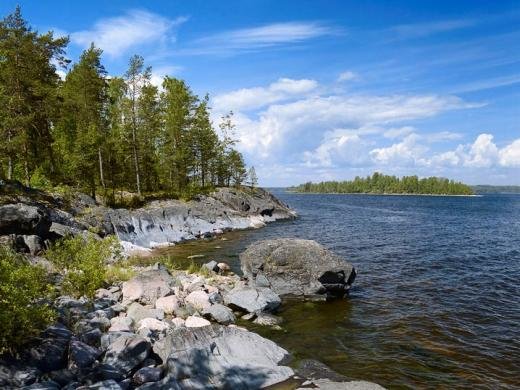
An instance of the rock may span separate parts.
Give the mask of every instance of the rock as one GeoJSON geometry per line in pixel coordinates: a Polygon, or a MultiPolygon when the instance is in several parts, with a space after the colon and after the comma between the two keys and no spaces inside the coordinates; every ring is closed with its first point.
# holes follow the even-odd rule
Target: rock
{"type": "Polygon", "coordinates": [[[138,386],[148,382],[156,382],[161,380],[162,375],[162,371],[160,368],[150,367],[143,367],[136,372],[132,378],[133,383],[138,386]]]}
{"type": "Polygon", "coordinates": [[[223,298],[221,294],[217,291],[215,291],[208,294],[208,296],[209,302],[212,304],[223,303],[223,298]]]}
{"type": "Polygon", "coordinates": [[[0,235],[17,234],[37,235],[41,237],[47,237],[51,223],[48,212],[43,206],[33,206],[21,203],[15,204],[6,204],[0,206],[0,235]]]}
{"type": "Polygon", "coordinates": [[[93,382],[98,382],[108,380],[115,380],[116,382],[120,382],[125,378],[122,371],[116,368],[109,364],[103,363],[96,365],[91,373],[87,378],[93,382]]]}
{"type": "Polygon", "coordinates": [[[171,322],[174,327],[178,327],[185,326],[185,320],[181,318],[176,317],[176,318],[171,319],[171,322]]]}
{"type": "Polygon", "coordinates": [[[82,234],[82,230],[69,226],[61,224],[56,222],[52,222],[50,227],[49,229],[49,233],[54,236],[59,238],[69,236],[74,236],[82,234]]]}
{"type": "Polygon", "coordinates": [[[121,390],[122,388],[115,380],[111,379],[109,380],[101,381],[88,386],[82,386],[77,388],[76,390],[121,390]]]}
{"type": "Polygon", "coordinates": [[[166,322],[158,320],[154,318],[145,318],[138,322],[138,331],[147,330],[154,332],[164,332],[170,328],[170,327],[166,322]]]}
{"type": "Polygon", "coordinates": [[[42,336],[48,338],[55,338],[70,339],[72,336],[72,332],[64,325],[60,323],[56,323],[56,324],[50,326],[43,331],[42,336]]]}
{"type": "Polygon", "coordinates": [[[205,319],[200,317],[193,316],[189,316],[185,321],[184,326],[188,328],[192,328],[203,327],[211,325],[211,323],[205,319]]]}
{"type": "Polygon", "coordinates": [[[78,340],[71,340],[69,347],[69,369],[74,368],[85,368],[92,365],[94,363],[101,353],[98,349],[90,346],[78,340]]]}
{"type": "Polygon", "coordinates": [[[174,283],[174,280],[167,270],[161,269],[145,271],[136,276],[128,281],[123,283],[122,290],[123,296],[123,300],[138,301],[145,304],[154,304],[158,298],[165,296],[169,294],[174,283]]]}
{"type": "Polygon", "coordinates": [[[139,304],[140,303],[133,302],[127,309],[127,317],[131,318],[136,324],[141,320],[145,318],[155,318],[160,320],[164,319],[164,311],[161,309],[156,309],[151,307],[147,307],[139,304]]]}
{"type": "Polygon", "coordinates": [[[128,332],[117,331],[113,332],[109,332],[105,334],[102,335],[100,342],[100,346],[102,350],[104,350],[108,349],[109,345],[113,343],[119,338],[124,336],[125,337],[130,337],[135,335],[131,332],[128,332]]]}
{"type": "Polygon", "coordinates": [[[2,365],[4,364],[0,364],[0,388],[21,387],[30,385],[36,381],[41,375],[41,371],[34,367],[23,364],[15,364],[17,363],[6,366],[2,365]]]}
{"type": "MultiPolygon", "coordinates": [[[[181,385],[188,383],[196,383],[203,388],[256,389],[263,388],[286,380],[294,374],[291,368],[278,365],[283,364],[289,360],[288,352],[271,341],[263,338],[257,334],[238,328],[215,325],[201,328],[179,328],[154,344],[154,350],[166,363],[167,374],[178,380],[182,380],[181,385]]],[[[202,388],[192,386],[186,388],[202,388]]]]}
{"type": "Polygon", "coordinates": [[[59,384],[53,381],[49,380],[47,381],[37,383],[33,383],[32,385],[24,387],[24,389],[39,390],[59,390],[60,388],[59,384]]]}
{"type": "Polygon", "coordinates": [[[30,349],[31,363],[44,372],[48,372],[64,368],[66,361],[66,353],[69,341],[69,339],[63,338],[47,338],[40,341],[38,345],[30,349]]]}
{"type": "Polygon", "coordinates": [[[114,332],[118,331],[123,332],[131,332],[132,330],[133,321],[131,317],[126,316],[124,317],[115,317],[110,320],[111,324],[110,329],[109,327],[109,332],[114,332]]]}
{"type": "Polygon", "coordinates": [[[249,313],[242,316],[241,315],[241,319],[248,321],[250,321],[254,319],[255,317],[256,319],[256,313],[252,312],[254,313],[249,313]]]}
{"type": "Polygon", "coordinates": [[[240,256],[241,267],[245,277],[255,286],[268,286],[279,295],[306,296],[313,296],[321,293],[329,297],[342,297],[347,294],[355,278],[356,274],[354,267],[314,241],[308,240],[283,238],[257,242],[248,247],[240,256]]]}
{"type": "Polygon", "coordinates": [[[156,302],[155,301],[155,306],[157,309],[161,309],[163,310],[165,314],[171,314],[175,312],[180,306],[179,299],[174,295],[171,295],[159,298],[158,298],[156,302]]]}
{"type": "Polygon", "coordinates": [[[224,273],[226,273],[230,271],[231,270],[230,266],[226,263],[225,262],[221,262],[217,264],[217,266],[219,270],[219,272],[224,273]]]}
{"type": "Polygon", "coordinates": [[[268,288],[256,288],[244,286],[237,286],[224,295],[224,300],[225,304],[239,310],[243,310],[248,312],[273,311],[277,309],[281,304],[281,299],[275,292],[268,288]]]}
{"type": "Polygon", "coordinates": [[[317,379],[312,381],[305,387],[300,387],[296,390],[303,390],[311,388],[319,389],[324,390],[385,390],[385,388],[377,384],[365,381],[358,381],[336,382],[329,379],[317,379]]]}
{"type": "Polygon", "coordinates": [[[47,374],[48,379],[49,379],[54,382],[55,382],[61,386],[65,386],[76,381],[77,379],[77,370],[73,369],[74,370],[66,369],[61,369],[59,370],[53,371],[47,374]]]}
{"type": "Polygon", "coordinates": [[[31,255],[36,255],[43,251],[44,247],[43,241],[39,236],[35,235],[25,235],[21,237],[23,237],[23,241],[28,251],[31,255]]]}
{"type": "Polygon", "coordinates": [[[276,316],[271,314],[265,313],[258,313],[256,319],[252,322],[259,325],[268,326],[276,326],[282,323],[282,318],[276,316]]]}
{"type": "Polygon", "coordinates": [[[96,328],[91,330],[90,330],[80,334],[80,339],[85,343],[92,346],[99,347],[100,345],[100,340],[103,333],[102,333],[100,329],[96,328]]]}
{"type": "Polygon", "coordinates": [[[221,304],[214,304],[204,310],[202,314],[205,318],[212,320],[224,325],[227,325],[235,322],[236,320],[232,310],[225,306],[221,304]]]}
{"type": "Polygon", "coordinates": [[[122,336],[116,339],[113,343],[109,345],[102,363],[110,364],[115,368],[128,373],[132,370],[147,358],[151,350],[151,346],[149,342],[140,336],[131,334],[130,336],[122,336]]]}
{"type": "Polygon", "coordinates": [[[216,261],[213,260],[209,262],[202,265],[202,267],[203,267],[210,271],[214,272],[218,272],[219,270],[218,266],[216,261]]]}
{"type": "Polygon", "coordinates": [[[188,386],[183,385],[182,388],[179,383],[176,379],[171,376],[166,376],[161,380],[157,382],[149,382],[142,385],[136,388],[136,390],[192,390],[201,389],[200,387],[188,386]]]}
{"type": "Polygon", "coordinates": [[[192,305],[197,309],[199,310],[203,310],[207,308],[212,305],[211,304],[209,299],[209,295],[206,292],[202,291],[193,291],[184,299],[185,301],[186,302],[192,305]]]}

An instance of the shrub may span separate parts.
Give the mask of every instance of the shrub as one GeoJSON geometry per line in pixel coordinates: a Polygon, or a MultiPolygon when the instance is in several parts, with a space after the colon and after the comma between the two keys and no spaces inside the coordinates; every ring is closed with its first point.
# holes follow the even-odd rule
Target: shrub
{"type": "Polygon", "coordinates": [[[31,177],[30,178],[30,186],[34,188],[37,188],[43,190],[48,190],[52,189],[52,184],[50,180],[46,177],[41,167],[37,167],[34,171],[31,177]]]}
{"type": "Polygon", "coordinates": [[[46,251],[46,257],[65,273],[62,285],[62,292],[77,297],[83,296],[92,297],[97,289],[103,286],[107,276],[105,264],[114,257],[119,257],[119,245],[116,237],[110,237],[103,240],[96,239],[92,234],[86,237],[80,236],[65,238],[57,242],[53,247],[46,251]]]}
{"type": "Polygon", "coordinates": [[[42,267],[30,265],[22,255],[15,253],[12,249],[5,246],[0,246],[0,354],[7,352],[12,352],[35,336],[55,319],[54,312],[49,305],[44,302],[51,292],[51,286],[46,281],[47,277],[45,271],[42,267]]]}

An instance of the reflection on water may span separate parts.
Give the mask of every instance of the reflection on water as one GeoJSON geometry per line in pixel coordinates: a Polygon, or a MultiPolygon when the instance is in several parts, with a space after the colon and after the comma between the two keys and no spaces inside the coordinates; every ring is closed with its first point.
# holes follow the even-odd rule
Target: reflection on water
{"type": "Polygon", "coordinates": [[[281,315],[285,320],[282,332],[248,325],[288,349],[298,358],[314,358],[322,361],[349,378],[371,380],[391,388],[520,388],[520,228],[520,196],[446,197],[317,195],[277,193],[279,197],[297,210],[301,217],[294,221],[277,222],[261,230],[229,233],[215,240],[191,242],[166,250],[181,259],[198,253],[206,256],[195,261],[204,262],[214,259],[227,262],[239,273],[238,255],[250,243],[263,238],[294,237],[314,239],[351,261],[359,271],[350,299],[328,303],[309,303],[285,302],[281,315]]]}

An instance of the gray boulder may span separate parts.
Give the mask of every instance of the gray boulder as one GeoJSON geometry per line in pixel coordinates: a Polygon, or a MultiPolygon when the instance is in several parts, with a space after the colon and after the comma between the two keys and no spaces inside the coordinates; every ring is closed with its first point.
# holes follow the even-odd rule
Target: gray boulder
{"type": "Polygon", "coordinates": [[[69,368],[85,368],[91,366],[101,354],[101,351],[78,340],[71,340],[69,347],[69,368]]]}
{"type": "Polygon", "coordinates": [[[288,352],[271,341],[256,334],[240,328],[215,325],[201,328],[177,328],[163,339],[156,342],[153,349],[166,363],[166,374],[180,381],[183,386],[185,381],[197,383],[205,388],[253,389],[267,387],[284,381],[294,375],[293,369],[282,365],[291,360],[288,352]]]}
{"type": "Polygon", "coordinates": [[[314,241],[310,240],[284,238],[256,242],[250,246],[240,255],[241,267],[245,277],[249,279],[250,283],[256,286],[269,287],[279,295],[286,295],[306,297],[315,297],[320,294],[329,297],[342,297],[346,295],[355,279],[356,273],[352,265],[314,241]]]}
{"type": "Polygon", "coordinates": [[[39,236],[35,235],[25,235],[21,237],[23,237],[23,241],[25,245],[26,248],[31,255],[36,255],[40,253],[44,249],[44,245],[43,241],[39,236]]]}
{"type": "Polygon", "coordinates": [[[33,206],[21,203],[14,204],[0,205],[0,235],[17,234],[26,234],[30,235],[35,234],[44,237],[48,234],[51,223],[48,212],[44,207],[33,206]]]}
{"type": "Polygon", "coordinates": [[[226,325],[233,323],[236,321],[233,311],[227,307],[221,304],[214,304],[204,310],[202,314],[204,318],[215,321],[221,324],[226,325]]]}
{"type": "Polygon", "coordinates": [[[162,372],[161,368],[155,367],[143,367],[136,372],[133,376],[131,381],[136,385],[141,385],[148,382],[155,382],[160,381],[162,376],[162,372]]]}
{"type": "Polygon", "coordinates": [[[122,288],[123,300],[126,301],[138,301],[144,304],[155,304],[156,300],[169,294],[174,283],[174,279],[166,269],[156,269],[143,272],[123,284],[122,288]]]}
{"type": "Polygon", "coordinates": [[[138,304],[140,303],[133,302],[127,309],[126,313],[128,317],[132,320],[134,324],[138,324],[142,319],[147,318],[154,318],[160,320],[164,320],[164,310],[145,306],[138,304]]]}
{"type": "Polygon", "coordinates": [[[151,350],[151,346],[149,342],[143,338],[137,335],[129,335],[127,336],[122,336],[116,339],[113,343],[109,345],[104,358],[103,363],[108,364],[119,370],[129,373],[137,366],[147,358],[151,350]]]}
{"type": "Polygon", "coordinates": [[[237,286],[224,295],[224,303],[232,308],[245,311],[252,313],[256,312],[267,311],[267,312],[276,310],[281,304],[281,299],[273,290],[263,287],[259,287],[237,286]]]}

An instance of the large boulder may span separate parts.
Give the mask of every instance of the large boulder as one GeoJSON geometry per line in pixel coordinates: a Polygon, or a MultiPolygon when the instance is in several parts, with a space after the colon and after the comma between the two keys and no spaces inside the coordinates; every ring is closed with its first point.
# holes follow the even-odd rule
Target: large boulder
{"type": "Polygon", "coordinates": [[[203,387],[198,388],[253,389],[263,388],[282,382],[295,374],[292,369],[282,365],[288,362],[290,356],[288,352],[271,341],[256,334],[240,328],[215,325],[198,328],[178,328],[154,344],[153,349],[166,363],[166,374],[178,380],[194,382],[203,387]]]}
{"type": "Polygon", "coordinates": [[[159,269],[149,270],[141,273],[123,284],[122,288],[123,298],[124,301],[138,301],[144,304],[154,304],[158,298],[168,295],[171,291],[174,283],[174,279],[166,269],[160,268],[159,269]]]}
{"type": "Polygon", "coordinates": [[[43,207],[34,206],[21,203],[17,203],[15,204],[6,204],[0,206],[0,235],[17,234],[37,235],[43,237],[47,236],[51,223],[48,211],[43,207]]]}
{"type": "Polygon", "coordinates": [[[342,297],[347,294],[356,276],[355,270],[352,265],[314,241],[310,240],[284,238],[256,242],[247,248],[240,256],[242,270],[245,276],[253,286],[262,287],[268,287],[280,295],[285,295],[307,297],[314,297],[318,295],[329,297],[342,297]]]}
{"type": "Polygon", "coordinates": [[[103,362],[110,365],[119,370],[126,373],[129,373],[147,358],[151,349],[150,343],[142,337],[132,334],[119,336],[115,341],[108,346],[103,362]]]}

